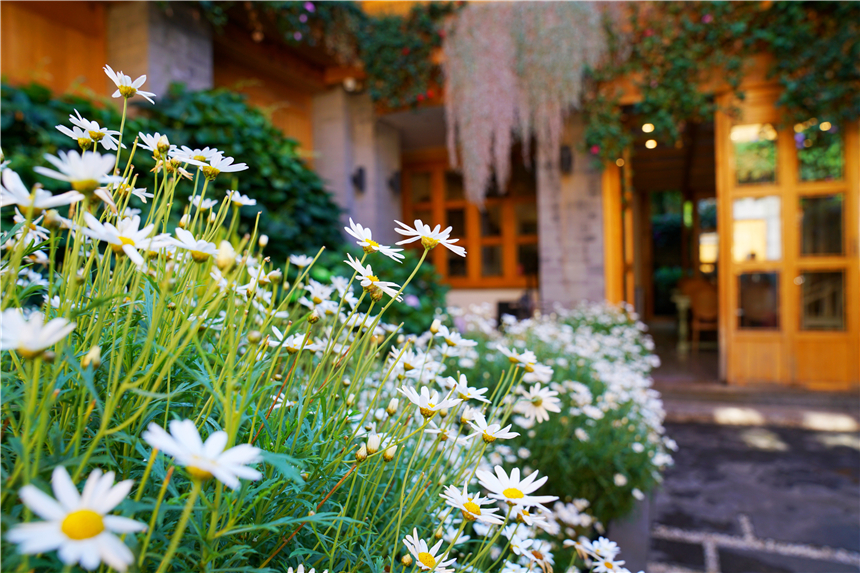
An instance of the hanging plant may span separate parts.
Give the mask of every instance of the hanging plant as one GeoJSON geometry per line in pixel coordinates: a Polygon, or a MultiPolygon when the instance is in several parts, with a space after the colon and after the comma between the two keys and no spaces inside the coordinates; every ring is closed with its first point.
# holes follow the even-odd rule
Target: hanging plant
{"type": "Polygon", "coordinates": [[[453,167],[461,164],[467,196],[472,202],[481,203],[493,175],[500,189],[505,189],[510,171],[511,148],[515,137],[521,139],[527,157],[530,137],[534,134],[538,144],[555,150],[559,146],[565,114],[580,107],[580,97],[587,71],[603,59],[607,52],[607,37],[603,14],[596,4],[580,2],[553,3],[476,3],[467,5],[450,24],[443,45],[445,60],[446,111],[449,155],[453,167]]]}

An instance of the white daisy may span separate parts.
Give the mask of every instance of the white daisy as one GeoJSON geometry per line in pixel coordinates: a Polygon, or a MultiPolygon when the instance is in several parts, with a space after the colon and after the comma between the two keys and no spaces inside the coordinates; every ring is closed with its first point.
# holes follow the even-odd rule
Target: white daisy
{"type": "Polygon", "coordinates": [[[490,496],[505,502],[512,506],[519,505],[528,507],[551,502],[557,500],[557,496],[536,496],[530,495],[548,480],[547,476],[537,479],[538,471],[534,472],[524,479],[520,479],[520,468],[513,468],[509,477],[502,467],[497,465],[494,469],[495,474],[482,470],[477,470],[475,474],[482,486],[490,491],[490,496]]]}
{"type": "Polygon", "coordinates": [[[509,349],[498,344],[497,350],[506,356],[510,362],[519,366],[526,366],[537,362],[537,357],[532,351],[528,350],[524,351],[521,353],[514,349],[509,349]]]}
{"type": "Polygon", "coordinates": [[[450,330],[446,325],[440,325],[438,331],[435,336],[442,338],[449,347],[473,347],[477,345],[477,342],[473,340],[463,338],[457,330],[450,330]]]}
{"type": "MultiPolygon", "coordinates": [[[[86,119],[81,116],[79,112],[75,109],[76,116],[70,115],[69,119],[72,124],[86,132],[91,140],[95,142],[100,142],[106,150],[117,150],[120,141],[115,137],[120,135],[119,131],[113,130],[100,126],[98,122],[86,119]]],[[[56,128],[60,129],[61,125],[56,128]]]]}
{"type": "Polygon", "coordinates": [[[176,159],[183,163],[189,163],[195,165],[201,166],[209,162],[212,157],[220,152],[215,148],[206,147],[202,149],[192,149],[184,145],[179,149],[174,149],[170,151],[170,157],[176,159]]]}
{"type": "Polygon", "coordinates": [[[90,137],[88,133],[79,127],[74,126],[70,129],[64,125],[55,125],[56,129],[68,137],[76,141],[82,150],[89,150],[93,148],[95,143],[90,137]]]}
{"type": "Polygon", "coordinates": [[[488,424],[483,414],[476,411],[472,414],[473,420],[469,422],[469,425],[480,433],[485,443],[491,443],[499,439],[511,439],[519,436],[519,433],[509,431],[513,425],[509,425],[503,428],[498,423],[488,424]]]}
{"type": "Polygon", "coordinates": [[[330,286],[324,285],[313,279],[310,279],[308,285],[304,287],[308,294],[300,298],[299,302],[303,305],[311,309],[315,308],[319,305],[322,305],[329,300],[334,289],[330,286]]]}
{"type": "Polygon", "coordinates": [[[139,135],[139,147],[140,147],[149,151],[157,158],[162,158],[167,156],[170,152],[174,150],[176,146],[170,144],[167,136],[156,132],[152,134],[147,134],[140,132],[139,135]]]}
{"type": "Polygon", "coordinates": [[[45,216],[43,214],[27,223],[26,219],[16,206],[13,222],[16,224],[22,224],[16,235],[19,240],[23,240],[24,244],[37,243],[47,240],[50,233],[46,228],[39,226],[39,224],[45,216]]]}
{"type": "Polygon", "coordinates": [[[387,281],[382,281],[374,274],[370,265],[365,266],[358,260],[354,258],[347,252],[348,259],[344,261],[357,272],[361,280],[360,285],[372,295],[375,288],[379,289],[384,293],[401,302],[402,298],[398,294],[398,289],[401,287],[395,283],[387,281]]]}
{"type": "Polygon", "coordinates": [[[121,72],[116,72],[108,65],[104,65],[104,71],[114,83],[118,89],[111,96],[115,98],[121,97],[128,99],[137,94],[153,104],[155,103],[151,98],[156,97],[155,93],[138,90],[146,80],[146,75],[143,75],[132,81],[130,77],[121,72]]]}
{"type": "Polygon", "coordinates": [[[290,255],[289,260],[290,264],[294,265],[300,268],[303,268],[310,265],[314,260],[314,258],[306,255],[290,255]]]}
{"type": "Polygon", "coordinates": [[[87,227],[81,229],[86,236],[99,240],[107,242],[116,255],[123,253],[129,257],[137,266],[144,265],[144,260],[137,249],[148,249],[152,241],[150,237],[155,226],[153,223],[140,230],[141,221],[139,216],[127,217],[119,221],[116,226],[108,222],[102,223],[90,213],[84,213],[84,217],[87,227]]]}
{"type": "Polygon", "coordinates": [[[112,183],[121,181],[121,177],[110,175],[113,170],[115,158],[109,155],[102,155],[94,151],[85,151],[81,154],[73,150],[66,153],[60,150],[57,157],[46,153],[44,158],[58,169],[55,170],[39,166],[33,168],[35,172],[47,177],[63,181],[69,182],[74,190],[83,193],[92,193],[101,186],[112,183]]]}
{"type": "MultiPolygon", "coordinates": [[[[153,198],[155,194],[147,192],[146,188],[135,188],[129,184],[124,182],[116,186],[115,190],[120,194],[124,196],[130,194],[137,197],[145,204],[147,203],[147,198],[153,198]]],[[[124,215],[133,216],[130,208],[124,212],[124,215]]]]}
{"type": "Polygon", "coordinates": [[[439,395],[435,390],[431,393],[427,387],[421,387],[420,395],[413,387],[407,387],[405,386],[397,389],[402,394],[418,407],[423,417],[428,418],[432,418],[436,412],[453,407],[460,403],[461,399],[440,399],[439,395]]]}
{"type": "Polygon", "coordinates": [[[450,233],[453,227],[449,227],[443,231],[440,231],[441,227],[439,224],[433,229],[428,225],[424,224],[419,218],[414,221],[414,228],[395,220],[402,228],[395,228],[396,232],[410,238],[397,242],[398,245],[410,243],[419,240],[426,250],[432,249],[438,245],[441,244],[459,256],[465,257],[466,251],[464,247],[453,244],[460,240],[458,239],[449,239],[450,233]]]}
{"type": "Polygon", "coordinates": [[[133,484],[133,480],[126,480],[114,485],[114,471],[103,475],[98,468],[92,471],[80,495],[65,469],[58,465],[53,472],[51,483],[55,498],[32,485],[26,485],[20,491],[20,497],[24,504],[45,521],[22,523],[12,528],[6,536],[9,541],[18,544],[18,550],[24,554],[35,554],[56,550],[61,561],[68,566],[79,563],[84,569],[94,570],[103,562],[109,567],[123,572],[134,560],[133,554],[116,534],[126,534],[146,530],[145,524],[125,517],[107,514],[126,498],[133,484]]]}
{"type": "Polygon", "coordinates": [[[209,210],[219,204],[218,200],[210,199],[206,199],[199,195],[195,195],[191,200],[191,204],[201,210],[209,210]]]}
{"type": "Polygon", "coordinates": [[[271,347],[276,347],[281,346],[291,354],[295,354],[301,350],[304,342],[305,336],[299,333],[297,333],[286,337],[277,327],[272,326],[274,337],[269,339],[268,344],[271,347]]]}
{"type": "Polygon", "coordinates": [[[363,247],[365,253],[379,252],[388,257],[399,262],[405,257],[401,253],[403,250],[380,244],[372,239],[372,230],[356,223],[350,218],[350,227],[344,227],[345,231],[356,239],[358,245],[363,247]]]}
{"type": "Polygon", "coordinates": [[[39,187],[35,187],[35,197],[31,197],[31,193],[24,185],[17,173],[10,169],[3,169],[2,174],[2,186],[0,186],[0,207],[16,205],[26,208],[32,205],[34,213],[38,214],[44,210],[74,203],[83,200],[85,196],[76,191],[71,191],[55,196],[50,192],[39,187]]]}
{"type": "Polygon", "coordinates": [[[487,508],[481,506],[492,503],[488,498],[482,497],[478,494],[470,494],[467,490],[467,483],[465,483],[461,493],[456,486],[447,486],[441,496],[446,502],[450,506],[460,510],[464,518],[469,521],[479,521],[490,524],[500,524],[504,521],[502,517],[494,514],[499,509],[494,507],[487,508]]]}
{"type": "Polygon", "coordinates": [[[27,318],[19,308],[6,308],[0,316],[0,350],[14,350],[21,356],[25,358],[34,358],[50,347],[62,340],[72,332],[76,325],[63,318],[55,318],[45,323],[43,314],[37,311],[31,312],[27,318]]]}
{"type": "Polygon", "coordinates": [[[529,420],[533,420],[540,422],[549,420],[549,416],[548,412],[552,412],[556,413],[560,412],[561,403],[557,397],[558,393],[547,388],[542,388],[540,384],[536,384],[528,391],[523,391],[523,399],[516,403],[514,410],[524,416],[529,420]]]}
{"type": "Polygon", "coordinates": [[[237,172],[247,170],[248,166],[244,163],[240,163],[234,164],[234,158],[230,157],[224,157],[220,151],[211,155],[208,165],[203,165],[200,169],[209,180],[214,180],[221,172],[228,173],[237,172]]]}
{"type": "Polygon", "coordinates": [[[426,433],[439,436],[440,441],[444,442],[449,440],[453,441],[458,445],[462,446],[467,444],[472,436],[457,436],[457,432],[448,427],[440,427],[434,422],[431,421],[425,431],[426,433]]]}
{"type": "Polygon", "coordinates": [[[488,390],[488,388],[473,388],[469,387],[467,379],[464,374],[460,374],[458,382],[452,377],[448,377],[447,380],[454,392],[456,394],[464,401],[471,399],[486,403],[490,401],[483,396],[488,390]]]}
{"type": "Polygon", "coordinates": [[[175,232],[178,239],[173,241],[176,247],[187,250],[195,262],[206,262],[208,259],[217,254],[217,248],[215,244],[201,239],[199,240],[195,239],[192,233],[184,229],[176,227],[175,232]]]}
{"type": "Polygon", "coordinates": [[[413,529],[413,534],[405,537],[403,541],[404,544],[417,561],[416,564],[421,571],[434,571],[437,573],[454,573],[454,568],[450,566],[455,563],[456,559],[443,560],[443,557],[437,555],[444,541],[440,539],[432,548],[428,548],[427,542],[417,536],[417,529],[413,529]]]}
{"type": "Polygon", "coordinates": [[[151,423],[146,431],[142,434],[142,438],[151,446],[162,451],[166,454],[174,457],[176,463],[185,467],[192,477],[199,480],[204,480],[214,477],[230,488],[237,489],[240,484],[239,478],[257,480],[262,477],[262,473],[246,465],[262,461],[261,450],[249,444],[241,444],[225,450],[228,440],[227,432],[221,431],[213,432],[204,444],[193,421],[187,419],[170,421],[170,434],[155,423],[151,423]]]}
{"type": "Polygon", "coordinates": [[[252,206],[257,204],[256,200],[242,194],[237,191],[233,190],[228,190],[226,194],[228,198],[234,205],[238,207],[247,206],[252,206]]]}

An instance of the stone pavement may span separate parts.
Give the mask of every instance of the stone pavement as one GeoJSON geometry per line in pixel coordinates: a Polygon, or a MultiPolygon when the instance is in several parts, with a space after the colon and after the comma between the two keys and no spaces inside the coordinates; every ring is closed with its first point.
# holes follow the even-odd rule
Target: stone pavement
{"type": "Polygon", "coordinates": [[[675,455],[675,465],[666,472],[664,484],[655,496],[651,511],[652,537],[647,573],[835,573],[860,571],[860,435],[856,432],[827,432],[785,427],[668,423],[667,434],[678,442],[679,450],[675,455]]]}

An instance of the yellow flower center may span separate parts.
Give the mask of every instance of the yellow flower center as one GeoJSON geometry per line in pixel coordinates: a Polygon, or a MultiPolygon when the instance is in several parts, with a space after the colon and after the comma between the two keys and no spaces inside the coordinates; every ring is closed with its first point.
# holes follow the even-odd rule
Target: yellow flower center
{"type": "Polygon", "coordinates": [[[506,488],[502,493],[506,498],[511,499],[520,499],[524,498],[524,493],[520,490],[516,488],[506,488]]]}
{"type": "Polygon", "coordinates": [[[42,350],[34,350],[27,348],[21,346],[17,348],[17,353],[21,356],[26,359],[33,359],[37,357],[42,354],[42,350]]]}
{"type": "Polygon", "coordinates": [[[90,149],[93,147],[94,143],[90,138],[82,137],[77,139],[79,146],[85,151],[90,149]]]}
{"type": "Polygon", "coordinates": [[[119,86],[118,90],[123,97],[127,99],[132,97],[137,93],[137,89],[130,86],[119,86]]]}
{"type": "Polygon", "coordinates": [[[435,408],[437,407],[432,403],[428,403],[426,407],[419,407],[420,412],[424,418],[432,418],[436,412],[435,408]]]}
{"type": "Polygon", "coordinates": [[[444,338],[445,342],[450,346],[456,346],[457,344],[456,342],[449,338],[444,338]]]}
{"type": "Polygon", "coordinates": [[[90,179],[86,179],[84,180],[76,180],[71,182],[72,187],[74,190],[84,194],[90,194],[96,190],[99,186],[98,180],[90,179]]]}
{"type": "Polygon", "coordinates": [[[542,405],[543,401],[544,400],[540,397],[536,397],[532,399],[532,403],[535,407],[539,407],[542,405]]]}
{"type": "Polygon", "coordinates": [[[319,305],[317,304],[321,304],[323,301],[320,297],[316,296],[315,295],[312,299],[313,303],[319,305]]]}
{"type": "Polygon", "coordinates": [[[603,565],[605,569],[609,570],[613,570],[614,568],[614,564],[610,561],[604,561],[603,565]]]}
{"type": "Polygon", "coordinates": [[[539,561],[543,560],[544,558],[543,554],[540,551],[536,550],[532,550],[532,555],[539,561]]]}
{"type": "Polygon", "coordinates": [[[187,466],[186,471],[194,478],[198,480],[203,481],[207,480],[213,477],[210,472],[194,466],[187,466]]]}
{"type": "Polygon", "coordinates": [[[216,168],[207,165],[199,168],[203,171],[205,178],[211,181],[215,179],[220,172],[220,170],[216,168]]]}
{"type": "Polygon", "coordinates": [[[379,282],[379,280],[378,276],[372,275],[368,275],[366,278],[372,282],[374,283],[379,282]]]}
{"type": "Polygon", "coordinates": [[[528,373],[534,372],[534,365],[532,364],[526,364],[524,369],[525,369],[526,372],[530,372],[528,373]]]}
{"type": "Polygon", "coordinates": [[[508,358],[510,363],[517,364],[519,361],[519,359],[515,356],[509,356],[508,358]]]}
{"type": "Polygon", "coordinates": [[[438,240],[425,236],[421,238],[422,247],[423,245],[426,250],[434,249],[439,243],[438,240]]]}
{"type": "Polygon", "coordinates": [[[208,260],[210,256],[210,254],[201,251],[191,250],[190,253],[194,261],[200,263],[204,262],[208,260]]]}
{"type": "Polygon", "coordinates": [[[205,156],[201,155],[195,155],[197,156],[193,156],[193,158],[194,160],[203,162],[207,161],[207,158],[205,156]]]}
{"type": "Polygon", "coordinates": [[[481,511],[480,506],[473,502],[474,501],[469,500],[463,504],[463,508],[470,513],[477,516],[481,516],[481,511]]]}
{"type": "Polygon", "coordinates": [[[526,510],[522,510],[517,516],[517,520],[520,524],[521,523],[525,522],[525,518],[531,517],[528,511],[526,510]]]}
{"type": "Polygon", "coordinates": [[[134,240],[129,238],[120,236],[119,239],[123,246],[124,245],[128,245],[135,246],[135,244],[134,240]]]}
{"type": "Polygon", "coordinates": [[[64,534],[71,539],[76,540],[82,540],[91,538],[96,536],[105,530],[103,519],[101,515],[91,510],[83,509],[68,514],[63,520],[61,525],[61,529],[64,534]]]}
{"type": "Polygon", "coordinates": [[[93,141],[99,141],[104,138],[105,134],[105,133],[98,131],[89,130],[88,133],[90,137],[93,141]]]}
{"type": "Polygon", "coordinates": [[[420,552],[418,555],[418,559],[421,563],[423,565],[429,569],[433,569],[436,565],[436,561],[434,557],[430,553],[424,552],[420,552]]]}
{"type": "Polygon", "coordinates": [[[490,443],[494,442],[497,438],[495,436],[491,435],[486,431],[484,431],[482,435],[482,438],[485,443],[490,443]]]}

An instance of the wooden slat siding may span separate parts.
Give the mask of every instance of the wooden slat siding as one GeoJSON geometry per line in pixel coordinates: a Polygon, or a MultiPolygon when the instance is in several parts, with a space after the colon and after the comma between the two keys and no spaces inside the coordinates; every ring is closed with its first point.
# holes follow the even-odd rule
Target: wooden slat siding
{"type": "Polygon", "coordinates": [[[106,64],[105,5],[97,2],[31,2],[3,1],[0,5],[0,48],[2,55],[0,66],[4,80],[19,85],[37,82],[45,85],[58,93],[73,91],[85,93],[89,91],[98,96],[108,95],[108,79],[101,68],[106,64]]]}
{"type": "Polygon", "coordinates": [[[246,94],[248,102],[268,115],[274,125],[283,131],[286,136],[296,139],[301,144],[301,149],[310,152],[313,148],[312,107],[312,93],[307,90],[287,83],[260,70],[252,69],[231,58],[229,54],[219,49],[216,53],[216,64],[214,68],[214,87],[223,87],[246,94]]]}

